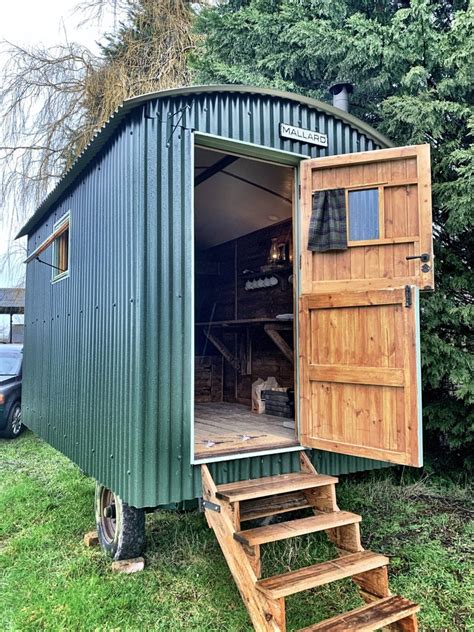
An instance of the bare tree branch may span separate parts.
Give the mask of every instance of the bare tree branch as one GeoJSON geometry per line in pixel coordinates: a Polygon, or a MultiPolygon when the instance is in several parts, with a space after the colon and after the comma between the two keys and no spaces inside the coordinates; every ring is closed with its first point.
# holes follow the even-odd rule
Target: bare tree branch
{"type": "Polygon", "coordinates": [[[87,21],[99,19],[105,10],[113,9],[121,20],[107,40],[101,54],[95,55],[79,43],[68,41],[53,47],[36,46],[26,47],[5,41],[0,43],[0,55],[4,60],[2,83],[0,87],[0,114],[2,121],[0,136],[0,228],[10,233],[22,223],[85,148],[97,131],[124,100],[140,94],[190,83],[186,57],[196,42],[191,30],[194,13],[190,2],[185,0],[86,0],[78,5],[77,10],[87,21]]]}

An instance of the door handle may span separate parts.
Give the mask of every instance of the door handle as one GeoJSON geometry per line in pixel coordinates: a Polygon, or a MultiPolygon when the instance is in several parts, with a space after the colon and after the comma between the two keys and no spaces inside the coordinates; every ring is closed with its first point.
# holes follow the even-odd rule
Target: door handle
{"type": "Polygon", "coordinates": [[[406,260],[410,260],[419,259],[422,261],[420,262],[426,263],[430,261],[430,254],[428,253],[423,253],[419,255],[416,255],[406,256],[406,260]]]}

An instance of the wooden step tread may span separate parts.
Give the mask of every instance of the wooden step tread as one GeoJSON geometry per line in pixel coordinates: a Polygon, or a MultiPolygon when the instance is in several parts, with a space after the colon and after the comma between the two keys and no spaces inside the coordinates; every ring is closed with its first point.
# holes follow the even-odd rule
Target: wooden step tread
{"type": "Polygon", "coordinates": [[[329,476],[302,472],[293,473],[247,480],[217,486],[217,490],[216,497],[230,502],[234,502],[280,494],[327,485],[333,484],[337,483],[337,478],[329,476]]]}
{"type": "Polygon", "coordinates": [[[369,632],[377,630],[390,624],[415,614],[420,610],[419,606],[400,596],[391,596],[361,607],[344,614],[326,620],[320,623],[303,628],[298,632],[369,632]]]}
{"type": "Polygon", "coordinates": [[[240,509],[240,518],[241,522],[298,510],[311,507],[311,505],[302,491],[292,492],[279,495],[247,500],[242,502],[240,509]]]}
{"type": "Polygon", "coordinates": [[[322,512],[316,515],[306,518],[298,519],[245,530],[234,533],[234,538],[244,544],[253,545],[276,541],[324,530],[346,525],[356,523],[361,521],[361,517],[356,514],[344,511],[339,511],[335,512],[322,512]]]}
{"type": "Polygon", "coordinates": [[[368,551],[363,551],[345,556],[332,560],[271,577],[258,581],[256,585],[258,589],[266,594],[269,598],[276,599],[319,586],[341,579],[388,565],[390,561],[386,556],[368,551]]]}

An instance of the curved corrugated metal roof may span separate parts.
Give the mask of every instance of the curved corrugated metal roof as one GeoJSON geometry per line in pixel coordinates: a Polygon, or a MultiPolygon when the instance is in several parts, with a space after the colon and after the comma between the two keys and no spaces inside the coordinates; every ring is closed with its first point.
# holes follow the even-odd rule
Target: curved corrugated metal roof
{"type": "Polygon", "coordinates": [[[137,107],[153,99],[169,97],[208,93],[244,93],[270,96],[288,100],[303,104],[330,115],[337,119],[349,124],[355,129],[363,133],[383,147],[390,147],[394,144],[386,137],[370,126],[356,117],[327,103],[305,96],[273,89],[239,85],[212,85],[210,86],[192,86],[147,93],[124,101],[97,133],[63,176],[54,189],[50,192],[18,234],[17,238],[28,235],[48,212],[51,207],[84,170],[105,144],[128,113],[137,107]]]}

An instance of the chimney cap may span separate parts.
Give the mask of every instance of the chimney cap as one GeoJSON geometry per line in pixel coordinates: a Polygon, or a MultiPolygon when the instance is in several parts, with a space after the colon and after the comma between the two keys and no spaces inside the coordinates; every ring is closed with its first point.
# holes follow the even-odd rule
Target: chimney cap
{"type": "Polygon", "coordinates": [[[332,95],[336,95],[338,94],[345,88],[348,94],[352,94],[354,88],[352,83],[347,81],[337,81],[329,87],[329,91],[332,95]]]}

